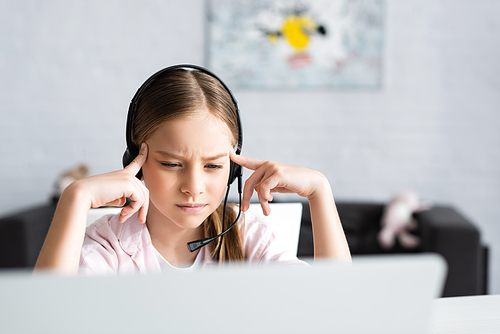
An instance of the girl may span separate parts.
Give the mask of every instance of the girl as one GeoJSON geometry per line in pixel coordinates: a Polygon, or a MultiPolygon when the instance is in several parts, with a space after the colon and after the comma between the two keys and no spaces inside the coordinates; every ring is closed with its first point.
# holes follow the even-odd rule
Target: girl
{"type": "Polygon", "coordinates": [[[233,261],[302,263],[295,257],[290,259],[274,240],[273,229],[257,216],[243,214],[238,220],[236,208],[222,203],[230,175],[231,165],[237,164],[254,171],[245,183],[240,211],[248,211],[251,195],[256,191],[264,214],[269,216],[272,193],[295,193],[309,200],[313,229],[315,258],[327,258],[350,262],[350,254],[327,179],[319,172],[300,167],[252,159],[238,155],[241,144],[241,132],[237,106],[229,90],[215,75],[200,67],[189,65],[180,65],[165,69],[152,76],[139,90],[132,102],[127,123],[128,150],[124,159],[133,160],[122,170],[76,181],[66,188],[61,197],[35,269],[53,270],[61,273],[102,274],[141,272],[157,272],[182,267],[196,267],[216,262],[233,261]],[[104,206],[122,206],[129,202],[119,215],[102,217],[86,229],[88,209],[104,206]],[[216,238],[205,247],[190,252],[186,244],[195,240],[216,236],[237,220],[237,225],[220,238],[216,238]]]}

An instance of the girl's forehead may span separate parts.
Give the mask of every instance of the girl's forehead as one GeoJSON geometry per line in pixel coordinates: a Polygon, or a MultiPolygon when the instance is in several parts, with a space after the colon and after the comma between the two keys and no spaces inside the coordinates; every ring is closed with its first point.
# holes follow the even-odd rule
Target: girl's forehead
{"type": "Polygon", "coordinates": [[[233,141],[232,134],[226,123],[211,113],[202,113],[194,114],[188,117],[184,117],[164,122],[153,133],[149,139],[148,144],[171,150],[180,151],[211,151],[215,150],[228,149],[233,141]]]}
{"type": "Polygon", "coordinates": [[[221,118],[210,112],[206,109],[200,109],[188,114],[172,120],[162,123],[168,127],[181,128],[186,131],[195,130],[199,130],[199,126],[200,127],[207,130],[211,130],[218,131],[226,135],[231,133],[231,132],[228,126],[221,118]]]}

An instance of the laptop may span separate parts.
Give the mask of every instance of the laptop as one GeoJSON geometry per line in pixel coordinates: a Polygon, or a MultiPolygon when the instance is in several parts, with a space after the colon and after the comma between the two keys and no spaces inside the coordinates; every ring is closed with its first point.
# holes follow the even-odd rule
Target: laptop
{"type": "Polygon", "coordinates": [[[441,296],[446,272],[446,264],[440,256],[431,254],[354,257],[352,265],[318,261],[310,267],[288,267],[277,265],[233,265],[196,271],[164,274],[103,277],[63,277],[46,274],[33,275],[26,272],[4,272],[0,274],[0,333],[224,333],[423,333],[427,332],[433,298],[441,296]]]}

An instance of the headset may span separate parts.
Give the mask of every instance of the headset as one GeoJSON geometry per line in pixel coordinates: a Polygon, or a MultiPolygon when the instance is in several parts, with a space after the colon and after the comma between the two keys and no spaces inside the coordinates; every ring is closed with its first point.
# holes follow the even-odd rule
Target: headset
{"type": "MultiPolygon", "coordinates": [[[[242,129],[240,115],[238,105],[234,96],[225,83],[217,76],[212,72],[205,68],[197,65],[189,64],[178,64],[160,70],[149,77],[141,86],[133,97],[129,106],[127,118],[126,131],[126,142],[127,146],[122,159],[124,168],[131,163],[139,154],[139,147],[132,142],[132,128],[135,116],[136,105],[144,89],[156,78],[169,72],[181,69],[195,71],[199,71],[208,75],[219,81],[222,86],[226,89],[230,96],[236,111],[238,127],[238,136],[237,145],[234,152],[238,155],[241,153],[242,143],[242,129]]],[[[222,232],[216,236],[210,238],[206,238],[190,242],[187,245],[190,252],[193,252],[200,248],[205,246],[217,238],[221,238],[218,249],[217,258],[219,260],[223,237],[237,222],[241,214],[242,175],[242,167],[231,160],[230,163],[230,169],[226,192],[224,200],[223,221],[222,232]],[[230,185],[238,178],[239,207],[237,219],[225,230],[225,217],[227,201],[229,193],[230,185]]],[[[142,168],[135,177],[142,179],[142,168]]]]}

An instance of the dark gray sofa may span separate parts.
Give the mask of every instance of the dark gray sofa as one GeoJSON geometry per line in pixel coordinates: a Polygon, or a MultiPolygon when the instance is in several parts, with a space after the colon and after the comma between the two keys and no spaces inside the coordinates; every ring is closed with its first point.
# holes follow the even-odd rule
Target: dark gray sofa
{"type": "MultiPolygon", "coordinates": [[[[384,204],[374,203],[337,202],[337,206],[352,254],[357,255],[417,252],[433,252],[441,254],[448,263],[448,275],[445,285],[443,296],[459,296],[483,294],[487,293],[488,254],[487,249],[481,243],[479,230],[472,223],[456,210],[449,206],[436,206],[415,216],[420,224],[417,233],[423,241],[418,249],[407,250],[398,245],[389,251],[385,250],[378,245],[377,236],[380,226],[380,221],[384,208],[384,204]]],[[[52,219],[56,206],[55,202],[13,214],[0,219],[0,270],[14,268],[30,268],[34,266],[52,219]]],[[[306,200],[303,204],[303,213],[298,252],[300,259],[314,256],[309,206],[306,200]]]]}

